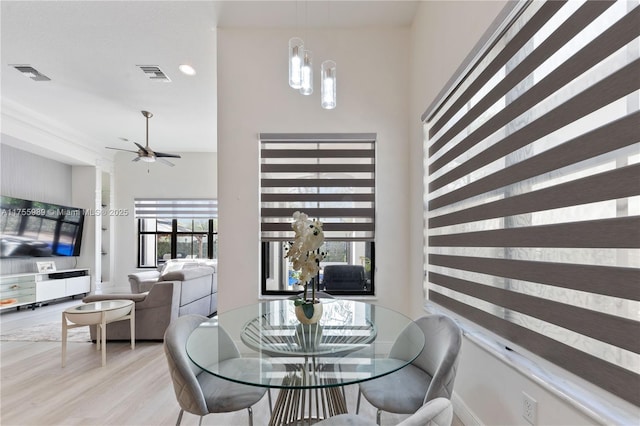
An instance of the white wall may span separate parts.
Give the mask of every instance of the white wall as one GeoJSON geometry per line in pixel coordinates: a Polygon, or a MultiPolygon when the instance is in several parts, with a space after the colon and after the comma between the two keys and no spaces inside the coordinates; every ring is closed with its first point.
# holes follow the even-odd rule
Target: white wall
{"type": "Polygon", "coordinates": [[[179,153],[182,159],[170,159],[176,165],[172,167],[159,163],[147,164],[140,162],[132,162],[132,153],[117,153],[114,168],[114,210],[126,209],[129,215],[113,216],[115,254],[111,257],[115,260],[114,276],[109,283],[110,287],[127,289],[129,285],[127,275],[137,270],[137,224],[133,215],[135,198],[217,198],[217,155],[213,153],[179,153]]]}
{"type": "MultiPolygon", "coordinates": [[[[462,400],[474,418],[471,422],[466,418],[468,425],[474,424],[475,420],[487,425],[517,425],[528,426],[529,424],[522,416],[522,391],[537,401],[537,424],[547,426],[556,425],[561,426],[598,424],[594,420],[582,412],[569,405],[555,394],[520,372],[513,369],[491,352],[469,339],[465,339],[463,346],[463,357],[460,364],[455,386],[456,393],[462,400]]],[[[464,410],[458,410],[459,416],[464,417],[464,410]]]]}
{"type": "MultiPolygon", "coordinates": [[[[13,197],[77,207],[85,207],[81,204],[75,204],[75,200],[72,195],[72,166],[17,148],[25,142],[12,136],[2,133],[0,143],[0,191],[2,195],[13,197]]],[[[11,274],[36,271],[36,259],[32,258],[20,259],[0,259],[0,274],[11,274]]],[[[68,269],[76,266],[76,257],[55,257],[45,259],[55,261],[57,269],[68,269]]],[[[91,232],[85,224],[81,252],[82,256],[89,256],[92,252],[91,241],[87,242],[91,232]]],[[[78,264],[77,266],[92,266],[89,264],[78,264]]]]}
{"type": "MultiPolygon", "coordinates": [[[[421,231],[423,224],[423,202],[422,129],[420,117],[452,76],[505,6],[505,1],[430,1],[421,3],[413,23],[411,34],[411,55],[410,162],[411,174],[410,221],[412,232],[410,246],[411,260],[410,264],[412,312],[414,316],[424,315],[422,291],[423,262],[422,255],[423,240],[421,231]]],[[[538,401],[538,425],[582,425],[600,423],[562,397],[541,384],[545,381],[553,381],[552,366],[519,370],[513,367],[517,364],[505,360],[517,358],[514,352],[506,351],[503,345],[492,345],[490,351],[486,347],[465,335],[460,364],[455,385],[454,405],[457,413],[466,424],[507,425],[530,425],[521,417],[522,391],[526,392],[538,401]]],[[[598,401],[587,391],[575,394],[586,409],[596,411],[601,407],[608,411],[612,407],[629,407],[628,403],[607,395],[598,401]]],[[[555,377],[556,384],[566,387],[569,381],[555,377]]],[[[575,388],[590,388],[589,383],[576,384],[575,388]]],[[[611,424],[628,424],[623,420],[603,422],[611,424]]],[[[527,359],[520,357],[523,362],[527,359]]]]}
{"type": "Polygon", "coordinates": [[[72,205],[72,167],[66,164],[10,146],[8,143],[20,144],[19,140],[3,133],[0,145],[0,186],[2,195],[30,200],[46,202],[69,206],[72,205]]]}
{"type": "Polygon", "coordinates": [[[71,184],[72,198],[72,206],[77,207],[82,207],[85,211],[85,215],[83,229],[83,237],[80,256],[78,257],[77,266],[90,268],[91,276],[91,290],[95,291],[99,284],[100,278],[100,269],[97,260],[96,254],[100,252],[100,227],[96,225],[96,216],[91,213],[95,211],[97,190],[98,187],[96,181],[99,173],[97,168],[92,166],[72,166],[72,180],[71,184]]]}
{"type": "Polygon", "coordinates": [[[259,156],[258,133],[263,132],[376,132],[378,136],[377,149],[376,286],[377,302],[398,310],[406,310],[408,303],[408,201],[408,100],[409,29],[379,29],[318,31],[308,30],[302,34],[292,30],[219,29],[218,34],[218,83],[219,235],[220,252],[219,267],[219,309],[223,311],[258,301],[259,292],[259,156]],[[316,78],[314,94],[308,98],[288,87],[287,50],[288,39],[296,35],[304,37],[305,43],[313,52],[316,78]],[[325,59],[334,59],[337,64],[337,109],[329,111],[320,108],[318,78],[320,62],[325,59]]]}

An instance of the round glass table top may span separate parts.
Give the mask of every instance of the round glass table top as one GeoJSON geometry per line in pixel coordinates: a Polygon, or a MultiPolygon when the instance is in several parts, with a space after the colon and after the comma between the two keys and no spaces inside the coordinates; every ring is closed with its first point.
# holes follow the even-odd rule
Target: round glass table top
{"type": "Polygon", "coordinates": [[[106,311],[127,307],[134,304],[134,302],[130,300],[108,300],[106,301],[100,301],[92,302],[71,307],[65,310],[66,312],[79,314],[84,313],[93,313],[97,312],[106,311]]]}
{"type": "Polygon", "coordinates": [[[318,324],[304,325],[296,319],[294,302],[290,300],[274,300],[230,310],[203,322],[189,336],[186,347],[189,358],[199,367],[211,374],[229,380],[250,385],[279,388],[317,388],[347,385],[386,375],[406,366],[419,355],[425,344],[424,334],[412,320],[397,312],[380,306],[362,302],[339,299],[323,299],[323,314],[318,324]],[[238,357],[260,359],[260,368],[246,369],[238,368],[238,363],[228,361],[238,357]]]}

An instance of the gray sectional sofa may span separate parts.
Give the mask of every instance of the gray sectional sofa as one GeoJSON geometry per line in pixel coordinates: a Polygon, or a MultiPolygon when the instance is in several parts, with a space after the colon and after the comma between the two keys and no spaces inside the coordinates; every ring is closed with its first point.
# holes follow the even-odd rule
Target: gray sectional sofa
{"type": "MultiPolygon", "coordinates": [[[[157,271],[147,271],[130,274],[129,277],[132,293],[92,294],[82,300],[86,303],[96,301],[119,299],[133,300],[136,304],[136,340],[162,340],[166,329],[171,321],[180,316],[190,314],[198,314],[206,316],[211,316],[217,312],[217,275],[216,266],[196,263],[183,263],[157,271]]],[[[130,327],[128,321],[113,322],[107,326],[107,340],[130,340],[130,327]]],[[[96,327],[91,325],[90,330],[92,340],[96,339],[96,327]]]]}
{"type": "Polygon", "coordinates": [[[155,284],[165,282],[176,282],[180,283],[179,316],[190,314],[197,314],[209,316],[217,311],[217,273],[215,265],[205,265],[194,263],[178,263],[179,269],[169,267],[159,271],[154,270],[135,273],[128,276],[132,294],[149,292],[155,284]]]}

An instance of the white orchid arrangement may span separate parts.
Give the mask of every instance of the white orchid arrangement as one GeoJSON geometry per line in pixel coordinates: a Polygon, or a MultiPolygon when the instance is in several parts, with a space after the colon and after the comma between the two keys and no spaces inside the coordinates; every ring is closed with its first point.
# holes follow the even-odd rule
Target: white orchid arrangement
{"type": "MultiPolygon", "coordinates": [[[[305,296],[303,302],[307,300],[308,286],[317,275],[320,268],[320,263],[324,257],[324,253],[320,252],[320,248],[324,242],[324,235],[321,221],[309,219],[308,215],[297,210],[293,215],[294,222],[291,224],[295,234],[294,240],[289,246],[285,257],[290,259],[293,265],[293,269],[300,271],[299,281],[305,285],[305,296]]],[[[312,292],[311,301],[315,301],[315,286],[312,286],[312,292]]]]}

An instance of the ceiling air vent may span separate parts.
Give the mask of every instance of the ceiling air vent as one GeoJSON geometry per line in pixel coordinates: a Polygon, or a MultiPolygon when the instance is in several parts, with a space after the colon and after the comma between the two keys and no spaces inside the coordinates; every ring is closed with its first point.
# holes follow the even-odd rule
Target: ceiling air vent
{"type": "Polygon", "coordinates": [[[169,82],[171,81],[167,75],[156,65],[137,65],[147,76],[147,77],[153,81],[162,82],[169,82]]]}
{"type": "Polygon", "coordinates": [[[20,72],[25,76],[35,81],[50,81],[50,78],[49,78],[38,71],[34,68],[29,65],[10,65],[20,72]]]}

